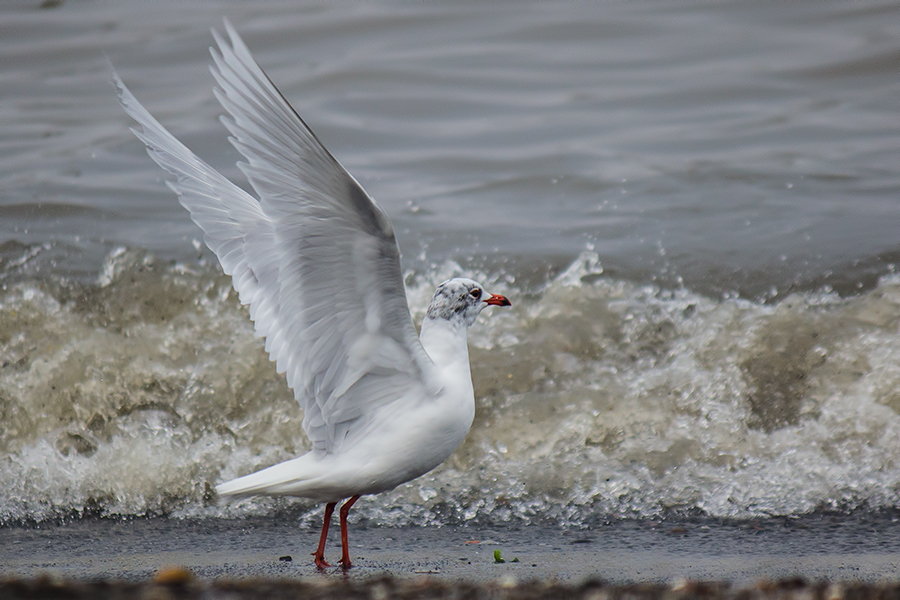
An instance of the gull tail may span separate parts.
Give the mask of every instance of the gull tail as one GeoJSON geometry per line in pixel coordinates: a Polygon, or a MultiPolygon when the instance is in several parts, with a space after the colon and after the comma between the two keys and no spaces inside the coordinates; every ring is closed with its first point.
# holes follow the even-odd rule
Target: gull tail
{"type": "Polygon", "coordinates": [[[318,495],[316,481],[320,473],[312,453],[308,453],[300,457],[277,464],[257,472],[220,484],[215,488],[220,497],[244,497],[256,495],[291,495],[316,498],[318,495]]]}

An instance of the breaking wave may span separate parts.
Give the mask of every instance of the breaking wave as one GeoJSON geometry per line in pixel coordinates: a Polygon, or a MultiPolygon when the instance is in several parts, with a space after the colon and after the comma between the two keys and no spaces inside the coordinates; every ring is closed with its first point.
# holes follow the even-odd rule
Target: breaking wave
{"type": "MultiPolygon", "coordinates": [[[[447,462],[424,477],[358,504],[357,518],[376,524],[545,522],[581,527],[603,519],[685,512],[732,518],[798,514],[827,509],[896,507],[900,493],[900,277],[885,277],[874,290],[845,299],[827,291],[794,294],[775,303],[703,296],[687,290],[666,290],[605,277],[597,256],[587,251],[563,272],[540,284],[518,284],[514,272],[475,273],[491,290],[511,297],[513,309],[484,314],[469,332],[477,417],[467,440],[447,462]]],[[[304,500],[261,498],[219,505],[214,484],[301,454],[309,447],[300,426],[302,415],[282,376],[277,375],[226,277],[210,266],[164,262],[137,250],[117,249],[94,282],[26,279],[3,285],[0,304],[0,522],[13,523],[85,516],[236,516],[289,510],[301,520],[317,520],[319,508],[304,500]]],[[[415,320],[419,322],[436,283],[462,271],[457,264],[447,263],[406,278],[415,320]]]]}

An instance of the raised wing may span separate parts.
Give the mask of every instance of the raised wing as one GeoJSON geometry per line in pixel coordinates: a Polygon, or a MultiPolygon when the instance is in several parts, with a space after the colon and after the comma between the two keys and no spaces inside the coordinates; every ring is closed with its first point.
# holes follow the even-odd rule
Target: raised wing
{"type": "Polygon", "coordinates": [[[221,117],[232,136],[231,141],[249,162],[238,164],[260,197],[258,202],[194,155],[158,123],[114,74],[121,104],[144,130],[135,132],[159,165],[177,177],[169,184],[205,235],[206,244],[215,252],[244,304],[248,304],[257,334],[266,338],[266,350],[286,377],[304,411],[303,425],[317,452],[334,452],[384,405],[409,394],[425,397],[438,392],[429,359],[417,338],[406,301],[396,241],[387,215],[322,145],[263,72],[227,19],[225,25],[230,44],[213,31],[219,50],[211,49],[215,65],[211,70],[220,87],[215,94],[232,118],[221,117]]]}

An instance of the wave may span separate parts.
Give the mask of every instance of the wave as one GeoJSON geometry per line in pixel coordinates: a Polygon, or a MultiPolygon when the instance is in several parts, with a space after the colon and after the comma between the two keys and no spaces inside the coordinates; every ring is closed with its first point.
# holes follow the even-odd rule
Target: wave
{"type": "MultiPolygon", "coordinates": [[[[578,527],[611,518],[687,513],[733,518],[800,514],[826,509],[896,507],[900,491],[900,277],[888,276],[872,290],[845,299],[827,291],[796,293],[771,304],[733,297],[711,298],[684,289],[670,290],[607,278],[596,254],[585,252],[562,273],[542,283],[519,283],[510,272],[469,273],[513,300],[512,310],[483,315],[469,334],[477,407],[474,428],[456,454],[432,473],[358,505],[358,519],[385,525],[462,523],[549,522],[578,527]]],[[[214,484],[304,453],[309,447],[300,426],[302,415],[282,376],[277,375],[226,277],[209,265],[166,262],[138,250],[120,248],[111,253],[95,281],[21,279],[3,284],[0,305],[0,521],[7,524],[84,516],[119,517],[166,515],[187,517],[260,515],[289,509],[301,520],[317,520],[319,508],[304,500],[260,498],[219,505],[214,484]]],[[[463,270],[449,261],[406,279],[415,320],[419,322],[436,283],[463,270]]]]}

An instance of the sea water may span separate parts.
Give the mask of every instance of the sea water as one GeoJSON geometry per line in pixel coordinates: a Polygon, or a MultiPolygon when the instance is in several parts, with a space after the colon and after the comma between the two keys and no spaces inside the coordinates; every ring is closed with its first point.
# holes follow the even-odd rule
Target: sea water
{"type": "Polygon", "coordinates": [[[896,2],[751,4],[736,2],[382,3],[370,4],[199,2],[9,3],[0,8],[0,486],[0,522],[15,523],[89,515],[241,516],[288,510],[314,522],[315,506],[302,500],[253,499],[222,505],[214,485],[307,451],[301,411],[201,237],[134,136],[108,82],[108,56],[140,100],[187,145],[230,177],[240,179],[207,75],[209,30],[229,16],[271,77],[330,149],[391,215],[401,247],[408,298],[417,324],[437,283],[454,275],[472,276],[513,301],[512,309],[486,311],[469,333],[477,417],[467,440],[447,462],[428,475],[357,506],[359,517],[381,525],[537,522],[582,526],[617,517],[689,514],[736,518],[893,507],[900,502],[900,283],[893,268],[900,255],[900,87],[900,4],[896,2]]]}

